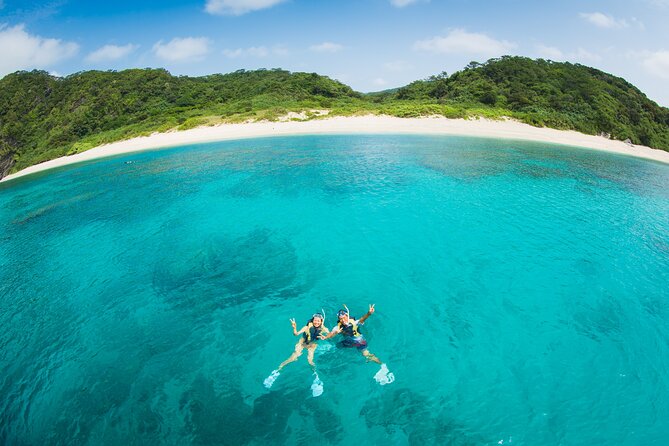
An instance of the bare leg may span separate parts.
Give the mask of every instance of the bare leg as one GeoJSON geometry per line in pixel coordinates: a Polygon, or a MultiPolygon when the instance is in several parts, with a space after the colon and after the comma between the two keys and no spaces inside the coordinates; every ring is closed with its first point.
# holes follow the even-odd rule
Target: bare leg
{"type": "Polygon", "coordinates": [[[297,360],[301,355],[303,351],[304,347],[302,341],[300,341],[296,344],[294,353],[288,358],[283,362],[280,364],[278,370],[280,370],[286,365],[297,360]]]}
{"type": "Polygon", "coordinates": [[[312,394],[313,397],[317,397],[323,394],[323,383],[320,379],[316,371],[316,366],[314,362],[314,355],[317,345],[315,344],[311,344],[306,347],[308,354],[308,361],[313,371],[313,375],[315,376],[313,383],[311,386],[312,394]]]}
{"type": "Polygon", "coordinates": [[[382,364],[382,363],[379,358],[365,349],[365,350],[362,351],[362,353],[368,361],[372,361],[378,363],[378,364],[382,364]]]}
{"type": "Polygon", "coordinates": [[[308,356],[307,355],[308,362],[314,371],[316,367],[314,361],[314,355],[317,345],[315,344],[311,344],[307,346],[307,350],[308,356]]]}

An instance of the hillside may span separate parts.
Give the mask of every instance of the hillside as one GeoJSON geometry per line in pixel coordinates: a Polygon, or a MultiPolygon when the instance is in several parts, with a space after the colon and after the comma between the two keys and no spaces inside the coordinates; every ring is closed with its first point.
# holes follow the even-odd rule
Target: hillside
{"type": "Polygon", "coordinates": [[[624,140],[629,139],[634,143],[669,150],[669,109],[661,107],[649,99],[635,87],[623,79],[586,66],[575,64],[506,56],[483,64],[472,62],[463,70],[448,76],[444,73],[426,80],[415,82],[386,97],[386,101],[432,102],[470,107],[485,106],[497,109],[508,110],[508,114],[532,125],[563,129],[572,129],[588,134],[608,133],[613,139],[624,140]]]}
{"type": "Polygon", "coordinates": [[[173,76],[164,69],[135,69],[116,72],[87,71],[57,79],[44,71],[18,72],[0,79],[0,177],[39,162],[83,151],[100,144],[158,131],[190,128],[201,125],[263,119],[274,120],[290,111],[328,109],[333,114],[382,113],[403,117],[438,114],[448,117],[483,116],[493,118],[508,116],[538,126],[577,130],[589,134],[609,133],[613,138],[669,150],[669,109],[658,106],[625,80],[585,66],[516,57],[505,57],[480,64],[473,62],[464,69],[449,76],[444,73],[397,89],[364,95],[337,81],[314,73],[292,73],[282,70],[243,71],[199,77],[173,76]]]}
{"type": "Polygon", "coordinates": [[[0,169],[0,177],[6,175],[8,167],[13,171],[44,161],[68,154],[76,153],[100,144],[156,131],[190,128],[208,123],[210,118],[235,120],[250,117],[258,119],[272,119],[290,110],[310,108],[329,108],[334,100],[355,101],[362,96],[346,85],[317,74],[295,73],[279,70],[240,71],[223,75],[218,74],[202,77],[173,76],[164,69],[134,69],[117,72],[88,71],[74,74],[64,78],[56,78],[43,71],[21,72],[11,74],[0,80],[0,169]]]}

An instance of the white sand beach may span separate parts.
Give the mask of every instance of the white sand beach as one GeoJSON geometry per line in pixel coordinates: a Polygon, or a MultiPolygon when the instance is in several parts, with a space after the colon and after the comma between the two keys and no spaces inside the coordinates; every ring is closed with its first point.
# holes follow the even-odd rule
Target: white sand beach
{"type": "Polygon", "coordinates": [[[110,156],[148,150],[198,143],[259,137],[316,134],[403,134],[456,135],[524,140],[555,143],[611,152],[653,160],[669,164],[669,152],[649,148],[644,146],[632,145],[598,136],[587,135],[573,131],[566,131],[535,127],[512,120],[460,119],[449,119],[441,117],[413,118],[400,118],[385,116],[368,115],[352,117],[335,117],[305,121],[258,122],[201,127],[189,130],[154,134],[99,146],[82,153],[52,160],[29,167],[19,172],[7,176],[1,180],[6,181],[33,173],[57,167],[110,156]]]}

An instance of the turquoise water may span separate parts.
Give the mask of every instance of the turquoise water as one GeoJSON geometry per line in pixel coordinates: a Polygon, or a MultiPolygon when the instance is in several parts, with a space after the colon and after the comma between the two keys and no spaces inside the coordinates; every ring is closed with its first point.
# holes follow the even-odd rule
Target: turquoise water
{"type": "Polygon", "coordinates": [[[597,152],[541,144],[471,138],[369,135],[272,138],[199,145],[103,160],[0,185],[0,445],[286,444],[363,442],[373,444],[538,445],[666,445],[669,430],[669,166],[597,152]],[[374,302],[377,310],[364,326],[370,350],[387,363],[397,381],[381,387],[372,379],[379,366],[365,362],[358,352],[321,343],[315,357],[325,394],[313,399],[306,355],[286,368],[269,392],[261,382],[295,347],[288,318],[304,323],[314,311],[325,308],[329,327],[343,302],[359,317],[374,302]]]}

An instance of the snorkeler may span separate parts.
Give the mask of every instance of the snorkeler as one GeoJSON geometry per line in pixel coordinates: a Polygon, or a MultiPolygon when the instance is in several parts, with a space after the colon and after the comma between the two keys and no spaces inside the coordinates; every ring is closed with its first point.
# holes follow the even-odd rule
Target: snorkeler
{"type": "Polygon", "coordinates": [[[315,313],[305,326],[298,331],[296,329],[296,324],[295,319],[290,319],[294,336],[303,335],[295,346],[295,350],[292,355],[280,364],[278,369],[274,370],[264,381],[264,386],[269,389],[280,374],[281,369],[288,364],[297,360],[302,354],[304,349],[307,348],[307,359],[313,371],[315,378],[311,387],[313,396],[315,397],[320,396],[323,392],[323,384],[320,380],[316,371],[316,366],[314,362],[314,353],[317,346],[317,340],[323,339],[328,334],[328,330],[324,325],[324,312],[322,309],[320,313],[315,313]]]}
{"type": "Polygon", "coordinates": [[[381,365],[381,369],[375,374],[374,378],[379,384],[383,385],[392,383],[395,379],[394,374],[390,372],[385,364],[376,356],[367,350],[367,342],[362,334],[360,333],[359,328],[375,311],[374,304],[369,304],[369,311],[358,320],[350,317],[350,312],[347,306],[343,305],[345,309],[338,310],[338,324],[322,339],[329,339],[341,333],[344,338],[339,344],[343,347],[356,347],[368,361],[372,361],[381,365]]]}

